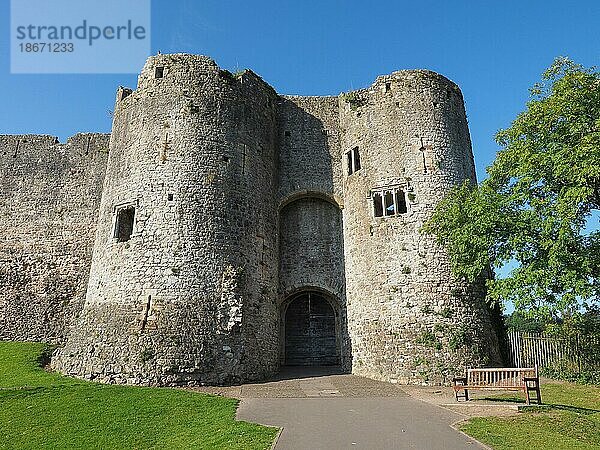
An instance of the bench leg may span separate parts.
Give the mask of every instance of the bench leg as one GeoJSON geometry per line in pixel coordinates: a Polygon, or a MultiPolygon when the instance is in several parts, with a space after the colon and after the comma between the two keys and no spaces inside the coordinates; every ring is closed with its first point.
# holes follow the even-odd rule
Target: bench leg
{"type": "Polygon", "coordinates": [[[460,398],[464,398],[466,400],[464,401],[469,401],[468,392],[465,388],[462,395],[459,395],[459,390],[457,389],[454,390],[455,394],[455,398],[457,402],[458,402],[460,398]]]}
{"type": "Polygon", "coordinates": [[[535,385],[530,389],[528,387],[528,393],[530,390],[532,391],[536,393],[536,402],[538,405],[541,404],[541,393],[539,383],[535,383],[535,385]]]}
{"type": "Polygon", "coordinates": [[[524,387],[528,406],[531,402],[531,398],[530,393],[534,391],[536,395],[535,398],[537,404],[541,404],[541,393],[540,388],[539,381],[531,380],[527,380],[524,387]],[[534,383],[531,386],[530,383],[534,383]]]}

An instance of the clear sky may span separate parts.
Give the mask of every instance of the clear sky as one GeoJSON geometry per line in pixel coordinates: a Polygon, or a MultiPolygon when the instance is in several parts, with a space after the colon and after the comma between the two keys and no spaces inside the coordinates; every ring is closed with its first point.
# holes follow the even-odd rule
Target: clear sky
{"type": "MultiPolygon", "coordinates": [[[[600,2],[596,0],[566,1],[545,0],[447,1],[312,1],[154,0],[152,4],[152,51],[197,53],[212,56],[220,66],[231,70],[250,68],[259,74],[280,93],[312,95],[333,94],[368,86],[379,75],[400,69],[427,68],[441,73],[459,84],[465,97],[479,178],[483,176],[485,166],[491,162],[497,149],[492,137],[499,128],[506,127],[526,103],[529,88],[557,55],[567,56],[584,65],[598,65],[599,55],[600,2]]],[[[2,96],[0,104],[0,134],[39,133],[57,135],[62,140],[77,132],[109,132],[115,91],[118,85],[135,87],[136,75],[10,75],[8,52],[9,0],[0,0],[0,81],[2,96]]]]}

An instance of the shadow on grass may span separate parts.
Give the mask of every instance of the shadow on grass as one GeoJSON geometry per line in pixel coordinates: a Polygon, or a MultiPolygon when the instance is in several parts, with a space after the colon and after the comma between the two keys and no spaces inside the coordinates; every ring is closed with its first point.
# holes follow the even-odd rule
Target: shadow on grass
{"type": "MultiPolygon", "coordinates": [[[[550,409],[561,410],[573,412],[586,415],[600,413],[600,410],[587,408],[577,407],[569,405],[558,404],[548,403],[549,404],[535,405],[537,404],[529,405],[526,409],[530,411],[534,411],[538,409],[546,411],[550,409]]],[[[503,402],[506,403],[525,405],[525,400],[515,397],[484,397],[480,400],[491,401],[501,403],[503,402]]]]}

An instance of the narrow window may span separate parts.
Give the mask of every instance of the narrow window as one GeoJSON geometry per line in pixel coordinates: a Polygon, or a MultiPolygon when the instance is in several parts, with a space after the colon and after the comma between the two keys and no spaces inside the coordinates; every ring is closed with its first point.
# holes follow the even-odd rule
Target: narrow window
{"type": "Polygon", "coordinates": [[[357,171],[361,169],[361,164],[359,151],[358,147],[355,147],[352,152],[353,153],[354,171],[357,171]]]}
{"type": "Polygon", "coordinates": [[[396,198],[396,206],[397,212],[398,214],[402,214],[407,212],[407,208],[406,199],[404,191],[400,190],[399,190],[395,192],[396,198]]]}
{"type": "Polygon", "coordinates": [[[174,197],[173,193],[168,193],[168,197],[167,195],[168,201],[173,201],[174,197]]]}
{"type": "Polygon", "coordinates": [[[391,89],[391,82],[386,82],[385,85],[385,91],[386,93],[390,91],[391,89]]]}
{"type": "Polygon", "coordinates": [[[132,205],[128,207],[125,207],[118,210],[117,213],[115,228],[114,237],[117,238],[117,242],[124,242],[129,240],[133,232],[134,221],[135,213],[135,209],[132,205]]]}
{"type": "Polygon", "coordinates": [[[420,138],[421,144],[420,150],[421,152],[423,167],[423,173],[426,174],[428,173],[428,169],[426,155],[426,150],[427,150],[424,144],[423,138],[420,138]]]}
{"type": "Polygon", "coordinates": [[[394,196],[392,191],[385,191],[384,194],[385,214],[386,216],[390,216],[395,215],[396,211],[395,212],[394,196]]]}
{"type": "Polygon", "coordinates": [[[350,175],[354,172],[353,167],[352,153],[351,151],[347,153],[346,154],[347,161],[348,175],[350,175]]]}
{"type": "Polygon", "coordinates": [[[358,147],[354,147],[353,149],[346,154],[348,171],[348,175],[350,175],[357,171],[361,169],[361,165],[360,156],[359,152],[358,147]]]}
{"type": "Polygon", "coordinates": [[[423,167],[423,173],[426,174],[428,173],[427,163],[426,161],[426,157],[425,153],[426,151],[425,147],[421,147],[421,151],[423,167]]]}
{"type": "Polygon", "coordinates": [[[148,318],[152,305],[152,300],[150,295],[149,294],[144,310],[144,316],[142,322],[140,331],[144,331],[148,323],[148,318]]]}
{"type": "Polygon", "coordinates": [[[155,77],[156,79],[161,78],[163,78],[164,74],[164,67],[162,66],[158,66],[156,67],[155,68],[155,77]]]}
{"type": "Polygon", "coordinates": [[[374,214],[375,217],[383,217],[383,209],[382,194],[379,192],[374,192],[372,198],[373,198],[374,214]]]}

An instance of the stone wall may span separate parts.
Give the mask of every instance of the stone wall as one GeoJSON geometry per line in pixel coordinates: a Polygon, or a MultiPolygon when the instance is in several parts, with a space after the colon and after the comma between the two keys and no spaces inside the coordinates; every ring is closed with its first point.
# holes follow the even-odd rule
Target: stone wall
{"type": "Polygon", "coordinates": [[[343,189],[340,159],[338,98],[334,97],[309,97],[287,96],[280,99],[278,110],[278,133],[279,137],[278,166],[278,188],[279,201],[285,203],[299,196],[326,195],[334,199],[341,206],[341,197],[343,189]]]}
{"type": "Polygon", "coordinates": [[[109,136],[104,134],[79,134],[70,138],[66,144],[59,143],[57,137],[33,135],[0,136],[0,340],[27,340],[63,343],[71,319],[79,313],[85,296],[108,149],[109,136]]]}
{"type": "Polygon", "coordinates": [[[167,55],[150,58],[142,71],[136,91],[118,90],[109,159],[87,296],[83,313],[66,346],[57,353],[53,366],[66,373],[109,382],[144,384],[223,383],[262,378],[278,371],[278,318],[276,306],[277,242],[275,191],[275,110],[277,97],[274,91],[251,71],[236,77],[218,68],[210,58],[187,55],[167,55]],[[135,207],[135,226],[130,240],[120,243],[113,237],[116,214],[121,204],[135,207]],[[162,68],[162,76],[157,78],[157,68],[162,68]]]}
{"type": "Polygon", "coordinates": [[[286,296],[305,287],[315,287],[334,294],[338,297],[344,294],[345,281],[344,276],[344,261],[342,227],[342,217],[341,212],[337,206],[323,199],[307,197],[297,200],[285,206],[280,213],[280,269],[279,278],[280,292],[286,296]]]}

